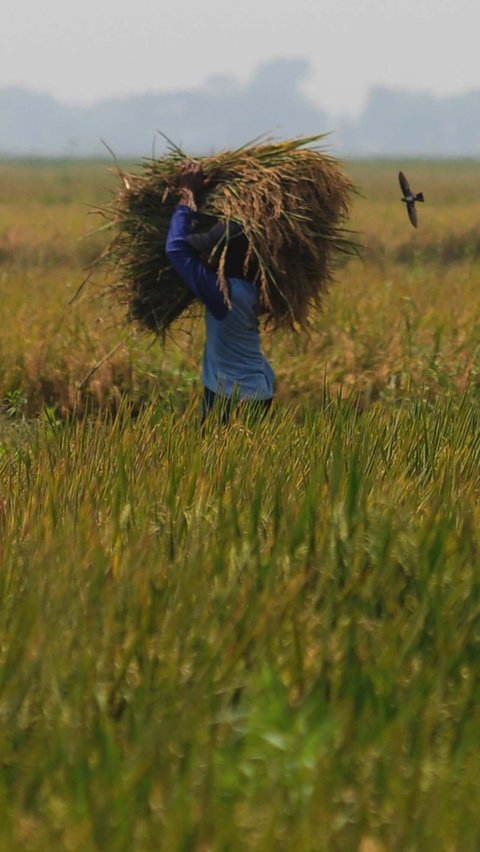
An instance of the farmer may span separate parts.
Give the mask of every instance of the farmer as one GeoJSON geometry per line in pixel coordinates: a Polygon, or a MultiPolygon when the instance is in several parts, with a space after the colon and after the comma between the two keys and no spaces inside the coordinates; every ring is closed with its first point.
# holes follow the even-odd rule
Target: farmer
{"type": "Polygon", "coordinates": [[[192,234],[196,209],[196,194],[206,186],[206,180],[198,164],[188,164],[181,172],[179,202],[172,216],[166,244],[166,252],[170,262],[187,287],[202,301],[206,308],[206,339],[203,358],[202,379],[204,390],[202,412],[203,421],[216,402],[221,411],[224,423],[228,420],[233,406],[238,402],[245,408],[263,412],[268,410],[272,402],[274,374],[260,347],[258,289],[253,280],[245,280],[244,266],[248,248],[247,239],[239,227],[230,226],[228,237],[225,225],[218,223],[206,234],[192,234]],[[231,306],[227,304],[220,288],[215,265],[225,245],[228,239],[225,263],[225,272],[231,306]],[[207,260],[214,253],[213,265],[207,260]]]}

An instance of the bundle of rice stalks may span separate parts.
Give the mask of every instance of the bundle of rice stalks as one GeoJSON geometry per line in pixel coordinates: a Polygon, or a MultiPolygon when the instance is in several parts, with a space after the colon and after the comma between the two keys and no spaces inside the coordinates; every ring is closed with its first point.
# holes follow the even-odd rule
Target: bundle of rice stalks
{"type": "MultiPolygon", "coordinates": [[[[319,307],[332,279],[332,262],[336,251],[354,253],[357,247],[344,227],[348,213],[353,185],[336,160],[316,147],[322,136],[272,143],[253,144],[234,151],[201,158],[188,157],[174,146],[160,159],[146,160],[138,174],[121,174],[123,186],[114,204],[107,212],[115,234],[103,258],[120,273],[120,280],[114,287],[114,291],[128,310],[129,319],[137,322],[141,328],[161,334],[196,301],[170,265],[164,250],[170,219],[177,201],[179,174],[187,161],[199,162],[209,183],[199,200],[197,231],[207,230],[217,220],[240,225],[249,241],[248,266],[254,260],[262,316],[268,325],[293,329],[306,328],[312,308],[319,307]]],[[[227,285],[220,261],[219,283],[228,299],[227,285]]]]}

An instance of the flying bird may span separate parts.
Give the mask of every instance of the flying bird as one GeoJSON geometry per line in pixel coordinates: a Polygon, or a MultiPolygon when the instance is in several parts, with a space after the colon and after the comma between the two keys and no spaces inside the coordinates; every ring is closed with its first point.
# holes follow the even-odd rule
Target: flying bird
{"type": "Polygon", "coordinates": [[[422,192],[414,194],[410,188],[408,181],[401,170],[399,173],[399,183],[403,193],[402,202],[406,203],[407,211],[410,221],[414,227],[417,227],[417,212],[415,206],[415,202],[424,202],[424,197],[422,192]]]}

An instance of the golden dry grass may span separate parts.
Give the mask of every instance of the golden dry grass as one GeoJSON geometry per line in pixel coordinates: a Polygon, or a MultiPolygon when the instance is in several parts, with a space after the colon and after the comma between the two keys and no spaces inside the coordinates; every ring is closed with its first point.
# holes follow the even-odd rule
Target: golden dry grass
{"type": "MultiPolygon", "coordinates": [[[[409,226],[396,181],[396,164],[357,163],[348,166],[365,197],[356,199],[351,223],[366,246],[364,261],[351,260],[337,267],[333,288],[308,337],[280,332],[264,337],[264,345],[278,376],[278,397],[284,402],[294,398],[320,399],[325,381],[347,391],[354,386],[365,400],[393,399],[409,393],[412,386],[431,396],[476,383],[479,368],[478,335],[480,307],[476,236],[480,219],[480,167],[470,163],[412,164],[406,171],[413,185],[424,190],[427,202],[419,210],[420,224],[417,232],[409,226]]],[[[5,319],[1,337],[0,398],[16,393],[25,401],[24,412],[41,412],[44,402],[64,413],[85,404],[115,406],[124,391],[137,403],[153,395],[173,393],[180,408],[187,402],[198,377],[204,325],[194,319],[174,328],[163,347],[132,335],[79,391],[79,385],[92,368],[131,332],[121,309],[101,297],[105,285],[101,274],[94,278],[71,307],[67,304],[81,282],[86,264],[100,252],[108,237],[103,233],[86,236],[98,223],[90,208],[104,205],[116,190],[117,180],[104,164],[90,165],[31,166],[3,164],[2,171],[0,246],[6,247],[0,259],[0,291],[5,319]]]]}

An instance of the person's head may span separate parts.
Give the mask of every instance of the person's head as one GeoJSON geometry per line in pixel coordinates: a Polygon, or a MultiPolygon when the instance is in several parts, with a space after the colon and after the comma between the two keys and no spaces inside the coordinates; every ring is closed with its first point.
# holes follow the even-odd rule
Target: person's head
{"type": "Polygon", "coordinates": [[[227,243],[224,270],[226,277],[237,278],[245,278],[251,281],[256,279],[258,271],[258,265],[254,257],[248,260],[247,269],[245,265],[247,260],[249,248],[248,240],[240,225],[231,221],[228,226],[224,223],[218,221],[210,230],[204,233],[195,233],[188,236],[187,241],[191,246],[205,261],[210,263],[214,268],[218,267],[223,252],[227,243]]]}

